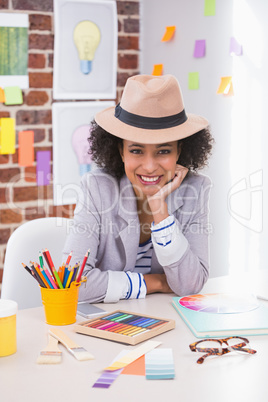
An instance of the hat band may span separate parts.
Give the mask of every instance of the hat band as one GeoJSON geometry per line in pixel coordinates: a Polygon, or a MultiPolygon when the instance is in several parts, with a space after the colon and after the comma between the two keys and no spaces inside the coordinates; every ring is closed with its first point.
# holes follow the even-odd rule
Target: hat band
{"type": "Polygon", "coordinates": [[[171,128],[180,125],[187,121],[187,116],[184,110],[177,114],[169,116],[156,118],[152,117],[147,117],[134,114],[126,111],[118,104],[115,109],[115,114],[114,112],[115,117],[124,123],[138,128],[151,129],[153,130],[171,128]]]}

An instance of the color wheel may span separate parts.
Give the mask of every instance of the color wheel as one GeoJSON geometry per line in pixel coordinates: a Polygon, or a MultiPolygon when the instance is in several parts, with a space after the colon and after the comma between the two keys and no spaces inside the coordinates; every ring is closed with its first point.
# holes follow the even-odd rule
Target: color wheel
{"type": "Polygon", "coordinates": [[[225,293],[219,294],[199,294],[191,295],[183,297],[179,300],[179,304],[184,307],[188,309],[200,312],[223,314],[229,313],[240,313],[249,311],[257,308],[259,304],[255,296],[253,295],[236,295],[225,293]]]}

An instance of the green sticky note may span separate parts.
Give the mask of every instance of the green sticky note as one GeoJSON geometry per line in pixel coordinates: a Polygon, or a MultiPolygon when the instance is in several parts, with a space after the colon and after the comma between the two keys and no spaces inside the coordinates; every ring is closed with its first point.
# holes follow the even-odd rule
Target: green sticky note
{"type": "Polygon", "coordinates": [[[4,88],[5,96],[5,105],[15,105],[22,104],[23,102],[23,98],[21,89],[17,86],[12,86],[14,87],[6,87],[4,88]]]}
{"type": "Polygon", "coordinates": [[[188,87],[190,90],[194,90],[199,89],[199,73],[197,72],[190,72],[188,75],[188,87]]]}
{"type": "Polygon", "coordinates": [[[216,0],[205,0],[204,13],[205,16],[213,16],[215,15],[216,7],[216,0]]]}

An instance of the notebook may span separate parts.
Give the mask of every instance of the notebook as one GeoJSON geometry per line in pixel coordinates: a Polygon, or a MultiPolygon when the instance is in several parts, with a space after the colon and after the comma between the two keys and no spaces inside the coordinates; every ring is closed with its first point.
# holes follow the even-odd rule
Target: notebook
{"type": "Polygon", "coordinates": [[[172,303],[173,306],[192,332],[197,338],[203,338],[224,337],[237,335],[239,336],[262,335],[268,335],[268,307],[263,304],[259,303],[259,306],[252,310],[244,312],[238,313],[221,314],[201,312],[189,309],[179,304],[181,297],[174,297],[172,303]]]}

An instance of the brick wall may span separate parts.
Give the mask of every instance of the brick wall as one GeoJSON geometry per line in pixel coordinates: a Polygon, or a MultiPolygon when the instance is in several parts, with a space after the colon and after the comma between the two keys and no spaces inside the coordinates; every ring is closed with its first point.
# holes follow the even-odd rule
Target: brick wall
{"type": "MultiPolygon", "coordinates": [[[[34,147],[35,153],[40,150],[50,150],[52,155],[52,107],[53,97],[52,89],[53,75],[53,43],[54,39],[53,0],[0,0],[0,12],[19,13],[27,13],[29,17],[29,56],[28,61],[29,83],[29,89],[23,91],[23,104],[16,106],[6,106],[0,103],[0,117],[10,117],[15,119],[17,137],[19,131],[34,130],[34,147]]],[[[19,167],[18,162],[18,149],[16,145],[16,153],[11,155],[0,155],[0,282],[1,284],[6,244],[12,232],[20,225],[26,221],[42,217],[54,216],[73,217],[74,205],[53,206],[53,193],[52,184],[45,186],[36,186],[36,167],[19,167]]],[[[139,72],[139,0],[129,1],[117,1],[118,21],[118,57],[117,80],[117,101],[120,97],[123,88],[128,77],[139,72]]]]}

